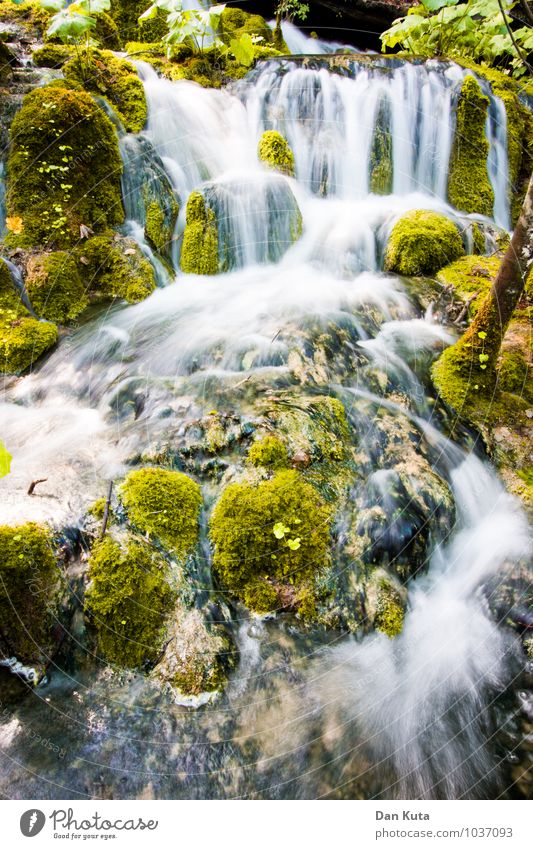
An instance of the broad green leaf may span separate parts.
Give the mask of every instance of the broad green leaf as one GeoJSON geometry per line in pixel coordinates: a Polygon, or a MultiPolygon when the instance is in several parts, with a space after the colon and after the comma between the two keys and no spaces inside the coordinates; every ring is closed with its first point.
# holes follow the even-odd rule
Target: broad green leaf
{"type": "Polygon", "coordinates": [[[0,440],[0,478],[4,477],[10,473],[12,456],[8,451],[2,440],[0,440]]]}
{"type": "Polygon", "coordinates": [[[254,62],[254,46],[252,38],[249,34],[245,33],[238,39],[231,39],[230,44],[230,49],[239,64],[249,68],[254,62]]]}
{"type": "Polygon", "coordinates": [[[276,539],[283,539],[286,533],[290,533],[290,528],[286,526],[283,522],[277,522],[273,527],[273,532],[276,539]]]}
{"type": "Polygon", "coordinates": [[[72,6],[54,15],[47,30],[47,35],[57,35],[63,41],[79,38],[92,29],[96,24],[96,19],[88,15],[76,11],[72,11],[72,6]]]}
{"type": "Polygon", "coordinates": [[[297,538],[293,539],[288,539],[287,542],[288,547],[292,550],[298,550],[301,546],[301,538],[297,538]]]}
{"type": "Polygon", "coordinates": [[[111,6],[110,0],[78,0],[77,4],[82,10],[88,14],[98,14],[105,12],[109,10],[111,6]]]}
{"type": "Polygon", "coordinates": [[[429,11],[433,12],[438,11],[443,8],[449,6],[456,6],[459,2],[459,0],[420,0],[421,5],[429,11]]]}
{"type": "MultiPolygon", "coordinates": [[[[63,9],[64,5],[63,0],[41,0],[40,4],[45,10],[53,12],[57,12],[63,9]]],[[[15,2],[15,0],[12,1],[15,2]]]]}

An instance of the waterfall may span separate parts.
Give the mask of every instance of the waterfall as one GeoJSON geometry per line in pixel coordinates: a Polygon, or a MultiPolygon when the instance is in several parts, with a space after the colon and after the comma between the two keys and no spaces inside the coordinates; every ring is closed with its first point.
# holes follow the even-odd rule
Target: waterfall
{"type": "MultiPolygon", "coordinates": [[[[456,512],[447,517],[446,535],[435,530],[442,520],[436,507],[423,522],[428,541],[427,570],[406,583],[407,611],[403,632],[393,641],[378,632],[357,639],[332,629],[330,636],[278,620],[249,623],[240,609],[231,626],[243,656],[225,697],[192,716],[141,676],[99,676],[86,663],[73,680],[59,672],[37,707],[27,698],[19,715],[52,736],[55,722],[74,766],[69,773],[69,792],[95,795],[102,792],[102,771],[113,792],[140,798],[149,781],[155,793],[175,798],[246,795],[315,798],[354,782],[358,795],[406,798],[483,796],[488,779],[501,786],[501,757],[492,745],[494,696],[510,685],[519,659],[516,639],[491,619],[483,589],[491,575],[531,554],[524,515],[486,462],[446,437],[428,387],[428,364],[453,338],[424,305],[414,283],[382,273],[384,247],[395,220],[409,209],[440,210],[457,222],[468,250],[473,250],[472,224],[484,225],[489,249],[491,221],[452,209],[447,201],[448,166],[454,133],[453,102],[466,72],[452,63],[414,63],[343,56],[332,69],[319,55],[304,63],[287,59],[266,62],[226,90],[203,89],[191,82],[160,79],[149,64],[137,62],[148,102],[148,124],[141,135],[121,137],[126,228],[158,270],[159,288],[142,303],[100,311],[65,337],[42,365],[12,385],[0,406],[0,433],[13,458],[12,473],[0,483],[9,489],[7,521],[52,521],[56,527],[76,527],[89,504],[102,496],[104,483],[143,463],[182,468],[197,450],[207,510],[240,464],[259,415],[283,393],[304,393],[336,396],[344,402],[358,452],[356,476],[338,522],[339,547],[360,500],[387,520],[389,554],[396,553],[416,526],[418,464],[442,479],[456,512]],[[144,232],[149,203],[156,202],[170,214],[174,201],[180,208],[166,262],[178,268],[187,197],[198,190],[216,216],[221,274],[203,277],[178,272],[173,280],[144,232]],[[285,134],[295,154],[296,178],[271,172],[257,157],[258,140],[267,128],[285,134]],[[218,413],[235,423],[227,454],[206,451],[199,422],[218,413]],[[399,426],[393,443],[402,457],[394,464],[384,450],[379,421],[384,412],[399,426]],[[27,481],[47,477],[47,496],[27,498],[27,481]],[[412,499],[391,487],[401,473],[414,484],[412,499]],[[302,235],[292,231],[301,213],[302,235]],[[52,717],[47,699],[58,709],[52,717]]],[[[487,127],[496,224],[508,226],[506,127],[500,101],[492,97],[487,127]]],[[[7,767],[34,799],[44,795],[22,735],[12,732],[7,767]]],[[[330,49],[285,27],[286,40],[306,54],[330,49]]],[[[352,553],[340,563],[349,580],[357,581],[352,553]]]]}

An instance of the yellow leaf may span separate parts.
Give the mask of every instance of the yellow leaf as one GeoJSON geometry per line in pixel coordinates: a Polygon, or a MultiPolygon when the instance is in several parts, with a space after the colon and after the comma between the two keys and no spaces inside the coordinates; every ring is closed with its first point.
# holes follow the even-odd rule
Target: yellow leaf
{"type": "Polygon", "coordinates": [[[21,216],[6,217],[6,223],[7,229],[17,235],[21,233],[23,229],[23,222],[21,216]]]}

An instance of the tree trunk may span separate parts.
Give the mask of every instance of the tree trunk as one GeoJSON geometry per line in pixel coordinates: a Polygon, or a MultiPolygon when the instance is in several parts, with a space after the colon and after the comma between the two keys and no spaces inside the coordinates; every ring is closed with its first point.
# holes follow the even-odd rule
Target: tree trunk
{"type": "Polygon", "coordinates": [[[281,6],[279,6],[276,11],[275,25],[274,34],[274,45],[277,50],[282,50],[283,44],[283,35],[281,26],[282,20],[282,15],[281,6]]]}
{"type": "Polygon", "coordinates": [[[510,243],[487,297],[480,307],[470,326],[458,344],[470,343],[475,351],[479,348],[483,348],[484,355],[488,355],[488,359],[483,362],[489,372],[494,370],[504,336],[515,308],[524,291],[526,282],[533,263],[533,174],[532,174],[519,218],[510,243]]]}

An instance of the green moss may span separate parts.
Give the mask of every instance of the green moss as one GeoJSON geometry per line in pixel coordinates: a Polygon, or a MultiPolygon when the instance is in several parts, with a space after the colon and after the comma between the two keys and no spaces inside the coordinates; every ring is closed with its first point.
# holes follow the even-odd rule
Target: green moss
{"type": "Polygon", "coordinates": [[[9,310],[17,316],[27,314],[27,311],[21,300],[20,294],[13,283],[10,271],[4,260],[0,257],[0,309],[9,310]]]}
{"type": "Polygon", "coordinates": [[[33,62],[37,67],[56,68],[62,67],[72,56],[72,49],[65,45],[48,43],[33,51],[32,58],[33,62]]]}
{"type": "Polygon", "coordinates": [[[99,521],[103,520],[104,512],[105,512],[106,498],[100,498],[93,502],[87,509],[87,513],[94,518],[99,521]]]}
{"type": "Polygon", "coordinates": [[[16,4],[11,0],[0,0],[0,21],[11,23],[15,23],[23,28],[30,34],[40,37],[44,35],[45,31],[48,26],[51,13],[44,9],[37,0],[26,0],[26,2],[20,4],[16,4]]]}
{"type": "Polygon", "coordinates": [[[293,153],[285,138],[277,131],[270,130],[263,133],[259,142],[258,149],[259,159],[264,162],[271,168],[289,176],[294,176],[295,172],[295,165],[293,153]]]}
{"type": "Polygon", "coordinates": [[[80,263],[79,268],[86,288],[93,299],[107,299],[120,298],[132,303],[140,302],[150,295],[156,287],[154,272],[150,262],[145,258],[137,244],[131,239],[127,239],[116,236],[103,235],[94,237],[81,244],[77,251],[80,263]]]}
{"type": "Polygon", "coordinates": [[[505,392],[517,394],[524,397],[529,402],[533,402],[533,389],[530,372],[530,366],[527,360],[524,350],[520,347],[515,347],[507,348],[503,350],[498,370],[498,385],[500,389],[505,392]]]}
{"type": "Polygon", "coordinates": [[[150,544],[130,537],[120,542],[107,537],[94,546],[89,563],[88,577],[90,582],[86,595],[86,608],[91,615],[96,633],[99,650],[106,659],[121,666],[136,668],[155,662],[162,651],[166,625],[173,607],[174,595],[170,581],[171,577],[168,564],[150,544]]]}
{"type": "Polygon", "coordinates": [[[25,284],[27,293],[33,308],[38,316],[48,319],[57,323],[65,324],[74,319],[87,307],[89,302],[79,273],[77,264],[72,255],[65,251],[59,251],[52,253],[37,254],[31,257],[28,263],[25,284]]]}
{"type": "Polygon", "coordinates": [[[387,100],[383,100],[378,111],[370,153],[369,176],[369,188],[372,193],[380,195],[387,195],[392,193],[393,185],[393,159],[390,106],[387,100]]]}
{"type": "Polygon", "coordinates": [[[147,21],[139,22],[138,19],[142,13],[146,11],[151,4],[151,0],[111,0],[111,7],[110,14],[115,22],[124,42],[137,40],[142,41],[159,41],[167,32],[166,18],[168,13],[160,9],[154,18],[147,21]]]}
{"type": "Polygon", "coordinates": [[[164,208],[158,199],[153,199],[147,204],[146,211],[145,234],[149,241],[160,254],[170,256],[170,249],[174,233],[175,224],[179,211],[179,205],[172,199],[164,208]]]}
{"type": "Polygon", "coordinates": [[[92,49],[74,57],[64,66],[63,73],[68,84],[74,87],[80,86],[90,93],[104,97],[116,111],[128,132],[140,132],[144,127],[147,117],[147,108],[143,85],[137,74],[135,67],[128,61],[115,56],[109,51],[101,51],[92,49]]]}
{"type": "Polygon", "coordinates": [[[11,311],[0,309],[0,371],[9,374],[20,374],[29,368],[50,348],[57,342],[58,336],[57,328],[49,322],[42,322],[30,317],[19,316],[11,311]]]}
{"type": "Polygon", "coordinates": [[[219,23],[219,30],[222,40],[229,45],[231,39],[239,39],[242,35],[247,34],[254,36],[260,36],[263,40],[263,44],[273,44],[273,33],[263,17],[257,14],[250,14],[238,8],[226,7],[222,13],[219,23]]]}
{"type": "Polygon", "coordinates": [[[389,638],[393,639],[402,632],[405,613],[404,606],[399,594],[386,580],[380,582],[380,587],[378,592],[376,616],[374,622],[376,629],[386,634],[389,638]]]}
{"type": "Polygon", "coordinates": [[[224,491],[215,508],[210,523],[210,537],[215,547],[213,567],[222,584],[236,597],[250,601],[258,585],[269,579],[298,587],[312,582],[328,562],[329,529],[331,514],[315,488],[306,482],[297,471],[279,471],[273,478],[256,483],[231,483],[224,491]]]}
{"type": "Polygon", "coordinates": [[[264,580],[256,583],[249,584],[244,591],[244,604],[250,609],[262,614],[276,611],[279,607],[278,593],[268,581],[264,580]]]}
{"type": "Polygon", "coordinates": [[[455,224],[441,214],[423,210],[415,210],[404,215],[395,223],[389,238],[385,255],[385,270],[408,276],[433,274],[446,265],[464,255],[464,249],[460,234],[455,224]]]}
{"type": "Polygon", "coordinates": [[[11,244],[26,246],[42,245],[64,247],[78,242],[82,224],[96,231],[122,223],[123,217],[120,182],[122,167],[117,140],[111,122],[88,94],[82,91],[72,91],[57,85],[35,89],[25,96],[22,107],[15,117],[11,127],[11,143],[8,165],[7,214],[22,219],[21,234],[10,233],[6,240],[11,244]]]}
{"type": "Polygon", "coordinates": [[[446,286],[452,286],[455,293],[465,301],[478,291],[478,297],[469,304],[469,315],[472,316],[476,313],[479,306],[490,289],[492,281],[498,270],[501,260],[497,257],[490,257],[471,255],[462,258],[440,270],[436,278],[446,286]]]}
{"type": "Polygon", "coordinates": [[[483,93],[479,84],[475,78],[469,75],[464,79],[457,108],[457,121],[449,172],[448,193],[450,202],[458,209],[470,213],[475,213],[492,216],[494,201],[494,194],[490,181],[487,168],[489,145],[486,135],[486,122],[489,104],[489,98],[483,93]]]}
{"type": "Polygon", "coordinates": [[[50,651],[51,641],[51,631],[55,623],[58,594],[61,585],[60,574],[55,558],[50,531],[45,527],[32,523],[14,527],[0,526],[0,614],[2,634],[8,644],[7,650],[14,652],[18,659],[28,663],[37,662],[46,658],[50,651]]]}
{"type": "Polygon", "coordinates": [[[0,85],[4,85],[8,83],[12,76],[11,64],[13,60],[13,55],[7,46],[0,40],[0,85]]]}
{"type": "Polygon", "coordinates": [[[103,12],[95,15],[97,21],[94,33],[95,38],[99,45],[108,50],[120,50],[121,46],[121,40],[119,31],[115,22],[109,14],[103,12]]]}
{"type": "Polygon", "coordinates": [[[219,270],[218,247],[218,229],[214,212],[207,205],[203,196],[198,192],[193,192],[188,199],[186,211],[186,225],[183,238],[180,263],[182,271],[186,273],[208,275],[217,274],[219,270]]]}
{"type": "Polygon", "coordinates": [[[274,469],[285,468],[288,466],[288,456],[286,447],[279,439],[273,436],[267,436],[262,439],[253,443],[248,454],[248,462],[254,466],[274,469]]]}
{"type": "Polygon", "coordinates": [[[121,497],[130,519],[137,528],[156,537],[179,557],[185,557],[197,543],[199,531],[199,516],[202,499],[200,487],[193,480],[183,473],[156,468],[146,468],[129,473],[122,487],[121,497]]]}

